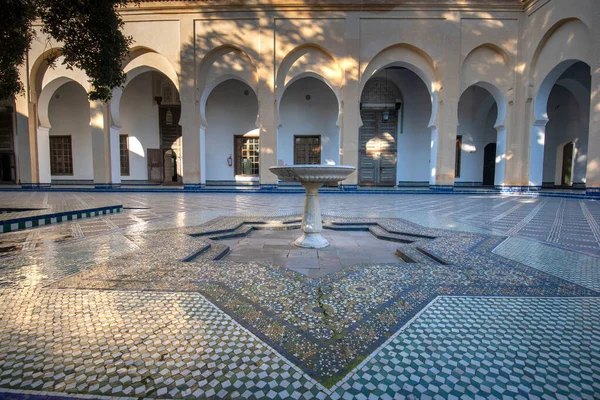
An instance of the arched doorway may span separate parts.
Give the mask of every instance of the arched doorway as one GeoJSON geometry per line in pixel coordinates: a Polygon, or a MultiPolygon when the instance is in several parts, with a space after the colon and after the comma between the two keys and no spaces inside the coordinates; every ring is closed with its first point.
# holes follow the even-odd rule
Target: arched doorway
{"type": "Polygon", "coordinates": [[[360,113],[363,124],[359,131],[358,184],[364,186],[428,186],[429,180],[431,131],[429,125],[431,114],[431,95],[422,79],[414,72],[406,67],[392,65],[377,72],[367,81],[361,94],[360,113]]]}
{"type": "Polygon", "coordinates": [[[179,123],[181,108],[178,91],[169,78],[161,72],[151,70],[135,75],[127,84],[120,98],[120,164],[122,181],[146,181],[167,184],[176,184],[182,182],[182,132],[179,123]]]}
{"type": "Polygon", "coordinates": [[[569,61],[566,66],[563,62],[548,74],[536,98],[535,106],[537,119],[532,132],[532,150],[530,161],[532,170],[541,167],[542,177],[542,187],[585,187],[587,163],[587,151],[589,131],[590,93],[591,84],[590,66],[582,61],[569,61]],[[562,72],[557,78],[556,68],[562,72]]]}
{"type": "Polygon", "coordinates": [[[92,136],[90,124],[90,106],[86,90],[76,81],[67,81],[54,91],[48,105],[48,112],[50,127],[48,132],[49,141],[50,176],[53,184],[63,181],[85,183],[91,183],[94,179],[92,136]]]}
{"type": "Polygon", "coordinates": [[[258,111],[258,101],[254,91],[245,83],[237,79],[228,79],[216,86],[210,93],[206,102],[206,127],[205,136],[206,184],[234,184],[238,185],[258,183],[260,167],[260,144],[259,131],[256,126],[256,119],[258,111]]]}
{"type": "Polygon", "coordinates": [[[336,95],[330,87],[323,81],[314,77],[304,77],[293,82],[284,90],[279,107],[280,125],[278,129],[278,164],[282,165],[305,164],[339,164],[340,158],[340,140],[339,129],[337,125],[338,113],[338,103],[336,95]]]}
{"type": "Polygon", "coordinates": [[[395,84],[385,77],[374,77],[367,82],[361,96],[360,109],[363,124],[359,131],[359,185],[368,186],[396,186],[397,144],[399,113],[402,106],[402,97],[399,89],[395,84]]]}
{"type": "Polygon", "coordinates": [[[495,127],[498,114],[498,107],[495,99],[489,91],[477,85],[472,85],[465,90],[459,99],[458,110],[458,116],[457,143],[455,163],[455,186],[491,186],[495,184],[496,142],[498,133],[495,127]]]}

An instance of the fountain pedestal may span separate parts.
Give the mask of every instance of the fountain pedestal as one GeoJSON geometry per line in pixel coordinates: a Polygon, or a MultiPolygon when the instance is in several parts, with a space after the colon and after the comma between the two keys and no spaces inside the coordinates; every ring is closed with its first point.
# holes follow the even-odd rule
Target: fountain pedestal
{"type": "Polygon", "coordinates": [[[301,182],[306,191],[303,216],[302,220],[301,229],[305,233],[293,243],[297,246],[307,248],[323,248],[328,246],[329,242],[321,235],[322,225],[319,196],[318,189],[322,186],[322,182],[317,183],[309,182],[301,182]]]}
{"type": "Polygon", "coordinates": [[[328,246],[329,242],[321,235],[322,227],[322,222],[318,189],[326,182],[335,182],[342,181],[356,169],[351,166],[323,165],[296,165],[292,166],[286,166],[270,167],[270,171],[277,175],[280,180],[291,182],[300,182],[306,191],[301,229],[304,234],[294,242],[295,246],[306,248],[323,248],[328,246]]]}

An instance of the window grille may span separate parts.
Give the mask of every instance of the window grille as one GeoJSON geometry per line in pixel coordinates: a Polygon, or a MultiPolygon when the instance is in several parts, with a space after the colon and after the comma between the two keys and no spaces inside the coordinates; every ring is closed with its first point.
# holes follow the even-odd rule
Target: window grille
{"type": "Polygon", "coordinates": [[[321,164],[321,136],[294,136],[294,164],[321,164]]]}
{"type": "Polygon", "coordinates": [[[258,137],[253,137],[235,136],[234,140],[235,142],[235,175],[258,176],[259,174],[259,156],[260,152],[259,139],[258,137]]]}
{"type": "Polygon", "coordinates": [[[71,136],[50,136],[50,147],[51,169],[51,175],[73,175],[72,143],[71,136]]]}
{"type": "Polygon", "coordinates": [[[129,154],[128,139],[128,135],[120,135],[119,139],[120,153],[120,164],[121,176],[130,176],[129,154]]]}

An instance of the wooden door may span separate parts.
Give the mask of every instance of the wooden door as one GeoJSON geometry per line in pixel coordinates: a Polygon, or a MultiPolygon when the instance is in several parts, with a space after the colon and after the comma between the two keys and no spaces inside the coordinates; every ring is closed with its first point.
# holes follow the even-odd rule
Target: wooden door
{"type": "Polygon", "coordinates": [[[561,186],[572,186],[572,171],[573,159],[574,145],[572,141],[563,146],[563,158],[561,176],[561,186]]]}
{"type": "Polygon", "coordinates": [[[168,164],[162,163],[164,169],[162,173],[163,181],[168,182],[182,182],[182,170],[181,166],[182,158],[181,140],[182,134],[182,129],[179,124],[181,113],[181,105],[161,105],[159,108],[159,131],[163,160],[166,152],[170,150],[175,154],[169,160],[168,164]]]}
{"type": "Polygon", "coordinates": [[[362,110],[361,114],[363,125],[360,129],[359,134],[359,185],[375,185],[376,181],[375,172],[379,167],[375,155],[372,151],[367,151],[367,144],[374,140],[376,138],[378,130],[377,117],[377,112],[374,110],[362,110]]]}
{"type": "Polygon", "coordinates": [[[361,110],[361,116],[364,124],[359,133],[359,184],[367,186],[394,186],[396,179],[397,151],[397,114],[390,112],[387,122],[383,120],[383,110],[361,110]]]}
{"type": "Polygon", "coordinates": [[[491,143],[486,145],[484,149],[484,154],[483,177],[482,184],[486,186],[490,185],[494,185],[495,175],[495,169],[496,147],[496,143],[491,143]]]}
{"type": "Polygon", "coordinates": [[[148,180],[152,182],[157,182],[161,183],[163,180],[163,155],[161,149],[147,149],[148,173],[148,180]]]}

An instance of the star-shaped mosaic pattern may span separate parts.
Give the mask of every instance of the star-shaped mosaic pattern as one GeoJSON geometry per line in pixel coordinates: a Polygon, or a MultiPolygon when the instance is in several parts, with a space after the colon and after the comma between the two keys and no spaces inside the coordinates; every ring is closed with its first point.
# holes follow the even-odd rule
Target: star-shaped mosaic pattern
{"type": "Polygon", "coordinates": [[[270,263],[242,263],[221,259],[228,249],[216,239],[249,234],[254,229],[297,229],[298,215],[284,218],[260,218],[220,217],[201,226],[142,233],[134,232],[125,235],[141,249],[51,285],[56,288],[180,291],[198,292],[324,385],[331,386],[355,367],[433,299],[440,296],[599,297],[599,293],[494,254],[492,250],[503,241],[505,237],[427,229],[400,219],[356,219],[328,218],[324,226],[334,229],[368,229],[376,236],[398,243],[398,263],[356,265],[318,279],[311,278],[270,263]]]}

